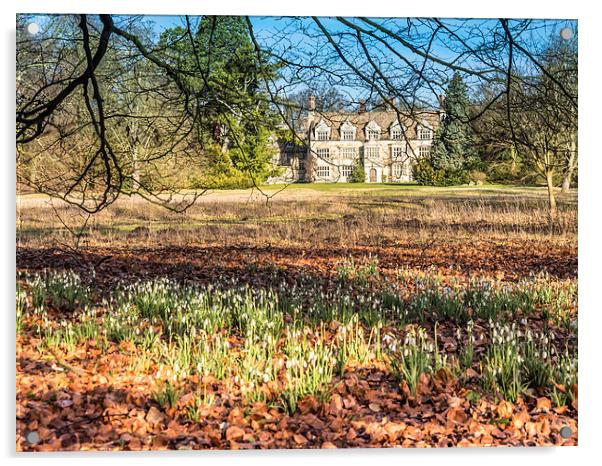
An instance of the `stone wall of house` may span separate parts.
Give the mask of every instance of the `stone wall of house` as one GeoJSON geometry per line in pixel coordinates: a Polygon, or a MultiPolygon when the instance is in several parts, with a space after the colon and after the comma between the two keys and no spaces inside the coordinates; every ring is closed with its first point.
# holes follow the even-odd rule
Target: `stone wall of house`
{"type": "Polygon", "coordinates": [[[284,174],[268,181],[273,183],[280,182],[302,181],[311,182],[349,182],[354,164],[359,157],[363,162],[366,182],[412,182],[412,166],[419,157],[428,155],[432,142],[432,138],[441,118],[441,112],[437,110],[416,112],[411,116],[404,115],[394,107],[367,112],[363,106],[356,112],[331,112],[319,113],[315,111],[315,100],[310,98],[305,122],[306,142],[306,154],[296,159],[297,166],[286,166],[284,174]]]}
{"type": "Polygon", "coordinates": [[[432,144],[432,138],[424,140],[415,139],[405,140],[386,138],[382,137],[377,140],[314,140],[310,139],[306,158],[307,162],[307,181],[314,182],[349,182],[352,168],[359,156],[363,162],[366,182],[412,182],[412,166],[420,156],[426,156],[432,144]]]}

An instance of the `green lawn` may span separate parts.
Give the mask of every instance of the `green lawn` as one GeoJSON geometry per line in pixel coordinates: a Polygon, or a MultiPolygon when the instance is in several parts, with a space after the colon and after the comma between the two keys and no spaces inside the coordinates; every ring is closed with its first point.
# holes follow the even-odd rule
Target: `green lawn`
{"type": "Polygon", "coordinates": [[[290,194],[297,192],[313,192],[339,194],[396,195],[441,195],[448,196],[453,195],[466,196],[503,194],[507,195],[534,194],[546,195],[546,188],[537,186],[522,186],[495,184],[476,186],[462,186],[442,187],[422,186],[411,183],[296,183],[288,185],[281,184],[265,185],[260,188],[267,192],[276,192],[283,189],[290,194]]]}
{"type": "MultiPolygon", "coordinates": [[[[336,196],[353,197],[375,197],[379,198],[398,197],[471,198],[503,196],[508,197],[523,197],[527,199],[547,199],[547,188],[540,186],[524,186],[493,184],[477,186],[462,186],[442,187],[422,186],[411,183],[295,183],[290,185],[280,184],[264,185],[260,187],[261,191],[277,200],[306,199],[336,196]]],[[[198,202],[246,202],[257,189],[244,189],[222,190],[216,189],[208,191],[198,202]]],[[[46,194],[18,194],[17,199],[18,205],[30,205],[29,201],[44,203],[49,199],[46,194]]],[[[572,203],[577,201],[577,190],[572,188],[568,195],[560,195],[559,188],[557,192],[559,200],[572,203]]],[[[137,199],[122,195],[121,200],[137,199]]],[[[181,194],[190,195],[192,191],[182,191],[181,194]]]]}

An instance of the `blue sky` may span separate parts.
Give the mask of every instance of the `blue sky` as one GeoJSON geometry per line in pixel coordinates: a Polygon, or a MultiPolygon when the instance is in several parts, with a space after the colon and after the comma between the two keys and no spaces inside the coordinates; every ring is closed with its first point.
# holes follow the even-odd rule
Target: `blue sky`
{"type": "MultiPolygon", "coordinates": [[[[334,51],[323,35],[318,34],[311,38],[311,30],[316,30],[316,26],[310,18],[303,18],[285,33],[278,34],[291,18],[275,17],[251,17],[255,34],[262,46],[294,58],[303,63],[334,51]],[[298,30],[298,26],[310,27],[310,33],[306,35],[298,30]]],[[[561,28],[568,25],[576,29],[577,24],[576,20],[534,20],[528,36],[519,36],[517,40],[534,41],[543,43],[553,35],[558,34],[561,28]]],[[[481,40],[480,34],[489,37],[497,27],[499,34],[499,21],[495,19],[484,19],[464,20],[444,19],[445,24],[451,28],[462,26],[462,31],[477,31],[476,40],[481,40]]],[[[430,46],[429,53],[444,60],[460,60],[456,63],[470,68],[481,64],[471,63],[471,59],[458,56],[451,45],[442,38],[438,38],[430,46]]],[[[403,64],[399,58],[380,44],[375,41],[371,46],[371,54],[385,66],[389,66],[390,73],[402,72],[403,64]]],[[[367,83],[359,81],[347,71],[347,77],[334,84],[354,101],[365,96],[367,83]]],[[[155,16],[149,15],[143,17],[143,21],[150,21],[157,36],[165,29],[185,24],[184,16],[155,16]]],[[[435,90],[422,88],[416,89],[415,93],[422,95],[431,102],[436,102],[437,94],[444,92],[445,82],[444,75],[451,76],[449,70],[434,65],[430,71],[435,75],[440,72],[442,75],[440,87],[435,90]]],[[[421,66],[422,59],[395,41],[391,40],[392,48],[398,53],[421,66]]],[[[327,29],[334,34],[343,32],[347,28],[334,18],[320,18],[327,29]]],[[[378,20],[390,28],[399,30],[405,25],[407,18],[386,18],[378,20]]],[[[421,24],[419,19],[413,18],[413,34],[418,36],[422,33],[427,32],[432,24],[421,24]]],[[[348,36],[346,52],[362,56],[352,36],[348,36]]],[[[293,92],[303,84],[291,84],[288,90],[282,92],[293,92]]],[[[338,71],[344,75],[346,68],[344,64],[338,63],[338,71]]],[[[315,75],[304,82],[325,78],[315,75]]],[[[520,20],[511,20],[513,24],[518,25],[520,20]]],[[[427,43],[423,42],[420,46],[426,48],[427,43]]],[[[474,77],[467,77],[468,80],[476,81],[474,77]]],[[[193,22],[199,17],[191,17],[193,22]]],[[[344,36],[336,39],[346,40],[344,36]]],[[[400,77],[398,82],[402,82],[404,78],[400,77]]],[[[354,18],[346,18],[353,22],[354,18]]],[[[127,19],[122,16],[118,19],[127,19]]]]}

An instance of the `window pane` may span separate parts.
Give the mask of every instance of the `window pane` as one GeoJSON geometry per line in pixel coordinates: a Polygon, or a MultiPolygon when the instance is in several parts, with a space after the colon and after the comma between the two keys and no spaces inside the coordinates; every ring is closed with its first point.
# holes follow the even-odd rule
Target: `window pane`
{"type": "Polygon", "coordinates": [[[369,140],[378,140],[379,138],[379,133],[378,131],[373,129],[369,129],[367,135],[369,140]]]}
{"type": "Polygon", "coordinates": [[[356,148],[342,148],[341,151],[341,157],[347,159],[352,159],[356,157],[357,153],[357,152],[356,148]]]}
{"type": "Polygon", "coordinates": [[[403,158],[403,157],[405,153],[402,147],[393,147],[392,150],[392,154],[393,158],[399,159],[403,158]]]}
{"type": "Polygon", "coordinates": [[[365,151],[367,158],[377,158],[379,153],[379,148],[377,147],[367,147],[366,146],[365,151]]]}
{"type": "Polygon", "coordinates": [[[317,149],[317,154],[320,159],[326,160],[330,160],[330,150],[327,148],[319,148],[321,149],[317,149]]]}
{"type": "Polygon", "coordinates": [[[328,166],[321,166],[317,167],[317,175],[320,177],[328,177],[330,173],[330,167],[328,166]]]}
{"type": "Polygon", "coordinates": [[[421,126],[418,130],[418,139],[423,140],[428,140],[432,139],[432,130],[428,128],[422,127],[421,126]]]}

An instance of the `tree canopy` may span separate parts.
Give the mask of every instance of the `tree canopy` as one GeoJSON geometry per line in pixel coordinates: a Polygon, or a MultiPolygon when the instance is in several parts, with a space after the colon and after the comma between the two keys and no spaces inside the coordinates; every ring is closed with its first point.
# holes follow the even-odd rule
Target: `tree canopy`
{"type": "Polygon", "coordinates": [[[431,158],[433,167],[444,172],[446,178],[452,178],[467,170],[476,157],[475,139],[470,124],[468,88],[459,72],[455,73],[447,89],[443,103],[443,118],[434,138],[431,158]]]}

